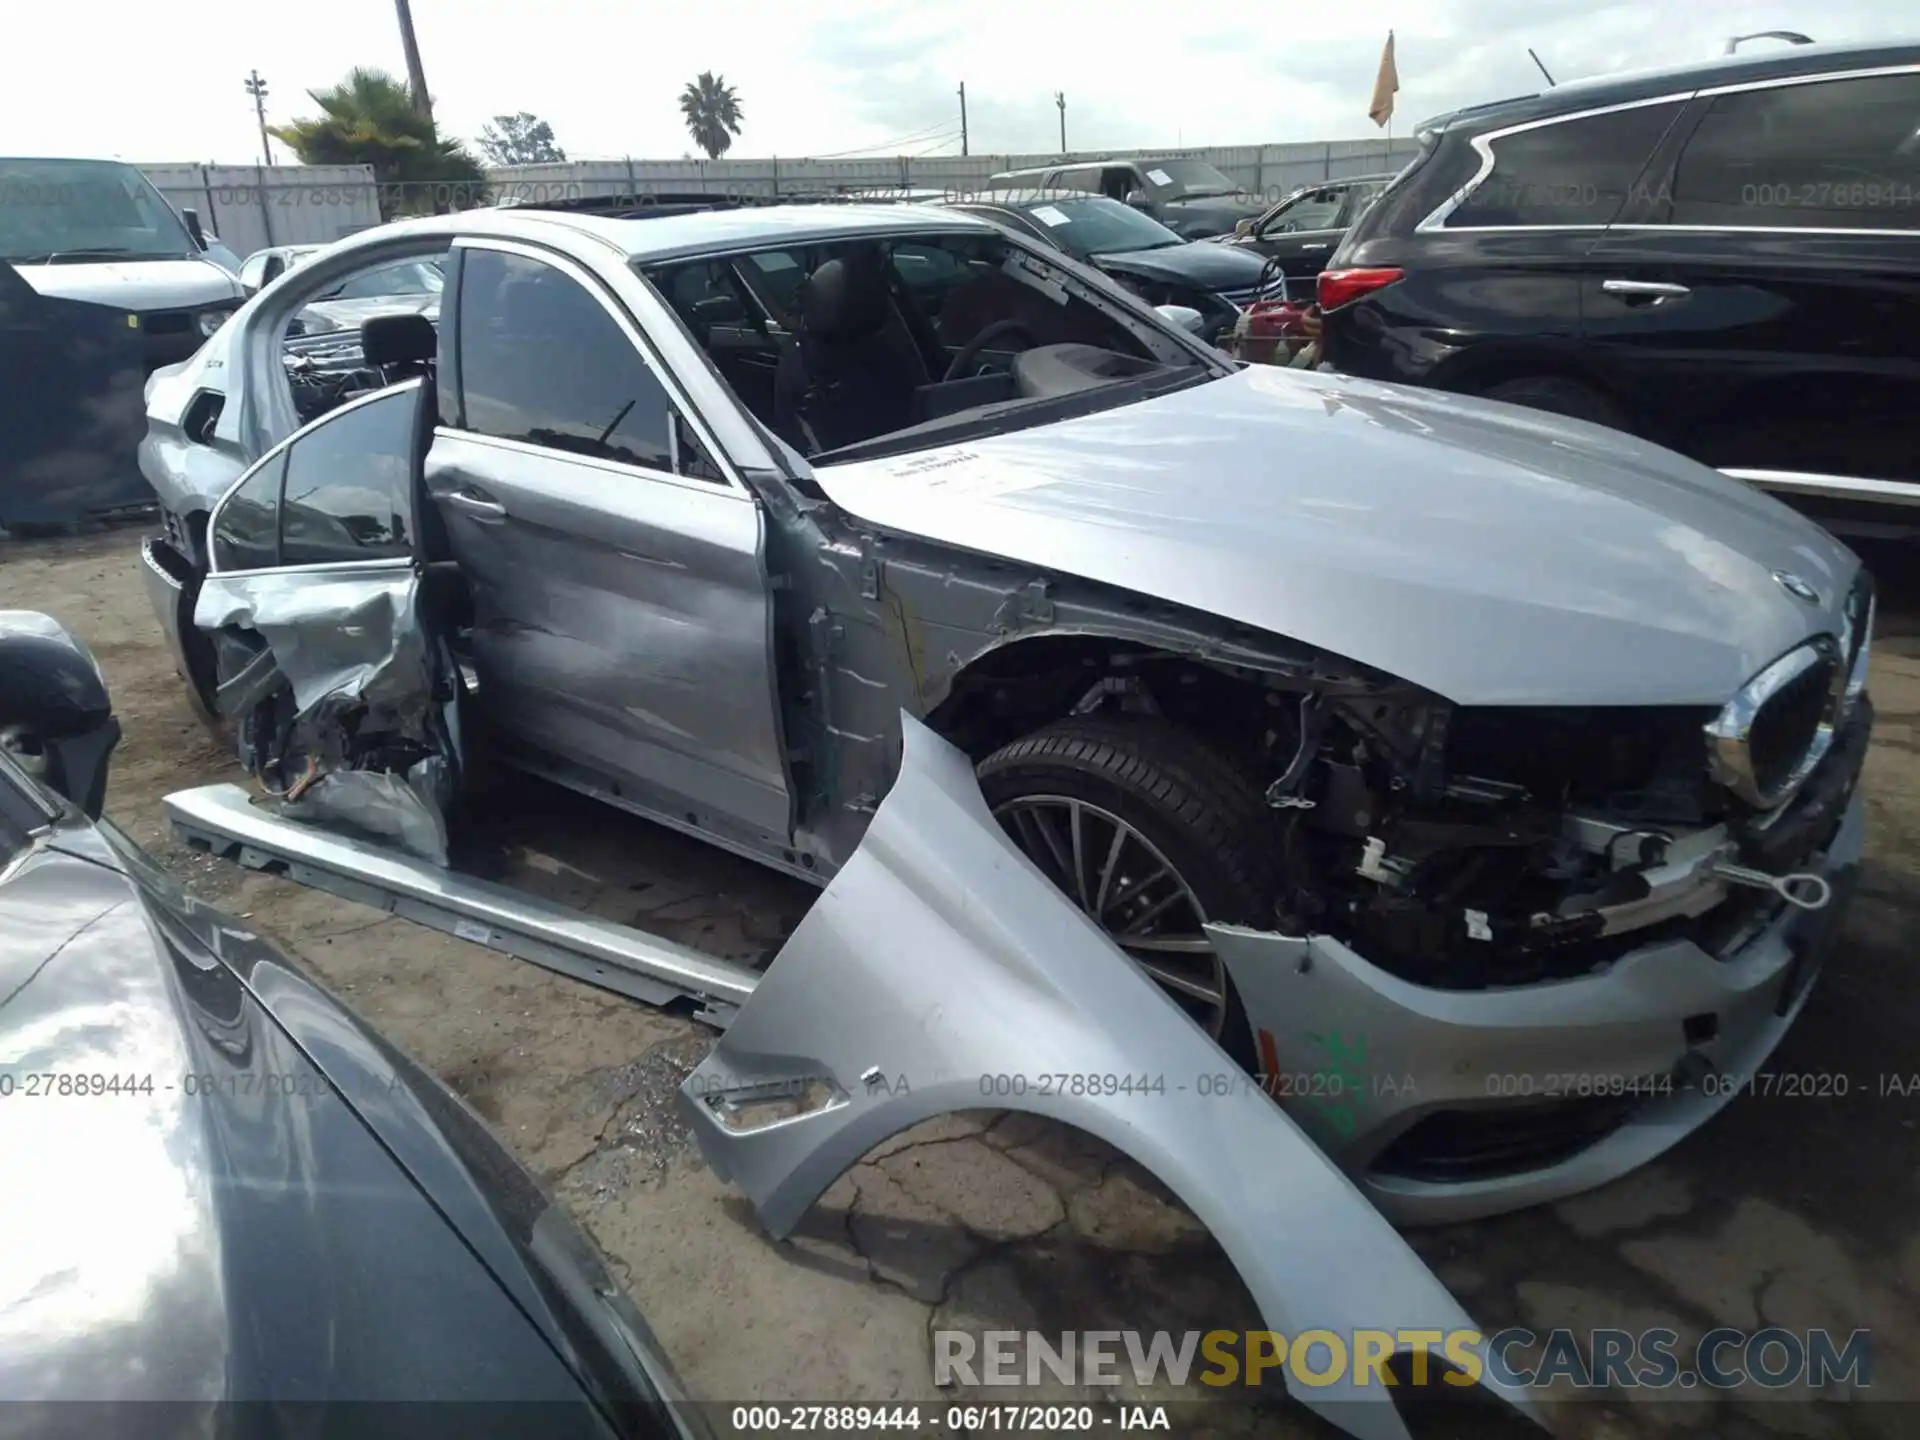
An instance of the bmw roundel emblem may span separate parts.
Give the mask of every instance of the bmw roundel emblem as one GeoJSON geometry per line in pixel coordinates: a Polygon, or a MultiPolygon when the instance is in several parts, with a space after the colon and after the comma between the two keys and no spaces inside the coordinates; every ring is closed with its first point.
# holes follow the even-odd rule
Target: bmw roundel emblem
{"type": "Polygon", "coordinates": [[[1775,571],[1771,577],[1790,594],[1810,605],[1817,605],[1821,602],[1818,592],[1807,582],[1796,574],[1784,571],[1775,571]]]}

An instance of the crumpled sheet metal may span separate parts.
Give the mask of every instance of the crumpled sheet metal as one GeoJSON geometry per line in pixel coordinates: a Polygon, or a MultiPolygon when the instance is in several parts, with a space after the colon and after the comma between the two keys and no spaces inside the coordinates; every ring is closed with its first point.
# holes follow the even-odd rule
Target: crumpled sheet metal
{"type": "MultiPolygon", "coordinates": [[[[366,707],[369,727],[421,742],[426,739],[433,686],[427,638],[417,622],[417,575],[410,569],[357,574],[251,573],[210,575],[203,584],[193,619],[206,632],[229,626],[253,630],[266,642],[278,670],[292,689],[297,716],[296,734],[315,756],[338,756],[345,739],[334,722],[346,711],[366,707]]],[[[414,855],[443,866],[449,862],[445,810],[452,800],[450,770],[444,757],[430,756],[413,764],[405,774],[332,766],[294,800],[282,800],[276,808],[285,818],[326,827],[341,826],[390,840],[414,855]]]]}
{"type": "Polygon", "coordinates": [[[444,809],[451,799],[446,760],[436,756],[417,761],[404,775],[360,770],[338,770],[322,776],[296,800],[280,801],[276,811],[287,819],[325,827],[344,824],[357,831],[391,840],[410,853],[445,867],[448,863],[448,836],[444,809]]]}
{"type": "Polygon", "coordinates": [[[230,626],[254,630],[266,641],[293,690],[297,711],[303,716],[314,713],[330,696],[364,701],[369,705],[423,713],[431,694],[427,643],[416,619],[417,577],[410,569],[362,574],[264,573],[212,574],[203,583],[194,612],[195,627],[207,632],[230,626]]]}
{"type": "MultiPolygon", "coordinates": [[[[1234,1062],[1010,844],[986,808],[966,756],[906,716],[903,767],[857,850],[804,918],[732,1025],[681,1089],[680,1100],[711,1168],[743,1189],[774,1236],[787,1235],[824,1190],[873,1145],[936,1114],[995,1105],[1044,1115],[1095,1134],[1147,1167],[1204,1221],[1236,1266],[1271,1329],[1291,1337],[1311,1329],[1457,1332],[1474,1328],[1455,1300],[1361,1192],[1270,1099],[1251,1084],[1203,1095],[1202,1077],[1239,1074],[1234,1062]],[[1161,1093],[1076,1095],[1039,1077],[1060,1074],[1165,1079],[1161,1093]],[[983,1077],[1025,1077],[1024,1093],[983,1098],[983,1077]]],[[[1350,1370],[1333,1385],[1288,1387],[1300,1401],[1365,1440],[1408,1440],[1406,1425],[1382,1383],[1355,1385],[1350,1370]]],[[[1531,1416],[1528,1398],[1486,1376],[1480,1385],[1531,1416]]]]}

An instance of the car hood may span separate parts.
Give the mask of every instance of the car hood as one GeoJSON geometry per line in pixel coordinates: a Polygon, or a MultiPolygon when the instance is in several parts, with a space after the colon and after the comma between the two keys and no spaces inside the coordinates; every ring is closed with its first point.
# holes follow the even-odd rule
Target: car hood
{"type": "Polygon", "coordinates": [[[1757,671],[1814,632],[1835,633],[1859,563],[1843,545],[1772,498],[1666,450],[1607,429],[1514,406],[1326,374],[1257,366],[1165,396],[1056,424],[902,456],[823,467],[815,478],[833,503],[880,527],[1140,593],[1323,648],[1465,704],[1720,705],[1757,671]],[[1818,604],[1795,599],[1774,573],[1796,574],[1818,590],[1818,604]]]}
{"type": "Polygon", "coordinates": [[[1250,289],[1259,282],[1265,258],[1253,252],[1203,240],[1164,248],[1094,255],[1093,263],[1106,271],[1184,284],[1212,292],[1235,292],[1250,289]]]}
{"type": "MultiPolygon", "coordinates": [[[[33,1239],[0,1252],[0,1401],[543,1401],[568,1435],[604,1434],[597,1417],[659,1393],[644,1375],[622,1386],[593,1361],[605,1272],[577,1262],[578,1232],[449,1095],[392,1054],[257,935],[188,895],[117,832],[70,817],[0,884],[0,1041],[13,1097],[0,1106],[0,1162],[17,1178],[0,1208],[9,1232],[33,1239]],[[33,1075],[79,1075],[93,1094],[28,1093],[33,1075]],[[429,1115],[415,1103],[426,1090],[437,1098],[429,1115]]],[[[629,1371],[654,1342],[641,1332],[621,1345],[629,1371]]]]}
{"type": "Polygon", "coordinates": [[[13,268],[43,297],[92,302],[132,311],[175,309],[218,304],[244,297],[239,282],[216,264],[196,257],[166,260],[18,265],[13,268]]]}

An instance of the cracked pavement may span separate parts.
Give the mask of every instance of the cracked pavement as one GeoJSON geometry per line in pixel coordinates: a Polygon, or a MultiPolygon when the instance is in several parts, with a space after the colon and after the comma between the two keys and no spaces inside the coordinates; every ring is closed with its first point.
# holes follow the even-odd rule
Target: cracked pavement
{"type": "MultiPolygon", "coordinates": [[[[90,643],[108,674],[126,734],[114,764],[112,816],[195,888],[274,936],[347,1002],[457,1089],[599,1239],[696,1395],[724,1401],[1160,1400],[1172,1392],[936,1390],[931,1377],[933,1331],[1259,1328],[1251,1299],[1207,1232],[1134,1163],[1089,1137],[1031,1117],[984,1111],[934,1121],[875,1148],[834,1185],[788,1243],[769,1242],[741,1196],[707,1172],[674,1105],[675,1089],[712,1043],[705,1028],[336,898],[183,851],[162,831],[158,797],[184,785],[242,777],[190,715],[139,587],[136,528],[0,547],[0,605],[47,609],[90,643]]],[[[1412,1243],[1482,1325],[1670,1327],[1689,1338],[1721,1324],[1874,1331],[1871,1400],[1920,1400],[1920,1002],[1913,979],[1920,918],[1920,605],[1886,604],[1873,681],[1880,722],[1868,764],[1868,862],[1840,950],[1772,1065],[1774,1073],[1848,1076],[1846,1096],[1747,1095],[1657,1163],[1599,1192],[1490,1221],[1411,1233],[1412,1243]],[[1887,1076],[1913,1080],[1912,1094],[1884,1093],[1887,1076]]],[[[812,898],[808,887],[564,793],[513,778],[490,799],[505,822],[462,839],[494,876],[731,959],[768,957],[812,898]]],[[[1705,1430],[1720,1436],[1898,1437],[1914,1430],[1910,1405],[1680,1390],[1617,1393],[1554,1407],[1565,1433],[1588,1440],[1633,1440],[1705,1430]]],[[[1272,1399],[1182,1416],[1182,1434],[1305,1436],[1333,1433],[1297,1406],[1272,1399]]]]}

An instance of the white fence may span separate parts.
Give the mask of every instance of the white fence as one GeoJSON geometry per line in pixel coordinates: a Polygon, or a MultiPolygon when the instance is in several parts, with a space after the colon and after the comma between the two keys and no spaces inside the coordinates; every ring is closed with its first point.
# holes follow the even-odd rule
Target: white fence
{"type": "Polygon", "coordinates": [[[141,165],[141,170],[177,210],[195,209],[203,225],[241,258],[270,245],[330,242],[382,222],[372,168],[360,165],[310,166],[221,166],[186,164],[141,165]]]}
{"type": "Polygon", "coordinates": [[[773,197],[815,194],[849,188],[879,187],[963,191],[980,190],[992,174],[1006,170],[1110,158],[1186,156],[1212,163],[1249,193],[1274,199],[1317,181],[1398,169],[1417,155],[1417,142],[1405,138],[1163,150],[1085,152],[1064,156],[1050,153],[832,160],[769,158],[671,161],[632,159],[499,168],[488,171],[493,197],[539,203],[596,196],[644,196],[667,193],[719,193],[773,197]]]}
{"type": "MultiPolygon", "coordinates": [[[[517,199],[533,203],[598,196],[634,196],[687,192],[769,197],[815,195],[851,188],[898,187],[956,192],[980,189],[996,171],[1105,158],[1188,156],[1214,164],[1248,193],[1274,199],[1317,181],[1398,169],[1418,153],[1415,141],[1382,139],[1168,150],[886,158],[824,160],[798,158],[591,161],[490,170],[490,200],[517,199]]],[[[177,210],[195,209],[205,227],[241,258],[268,245],[329,242],[381,223],[380,194],[369,166],[232,166],[157,164],[140,168],[177,210]]],[[[441,208],[461,206],[467,196],[437,196],[441,208]]]]}

